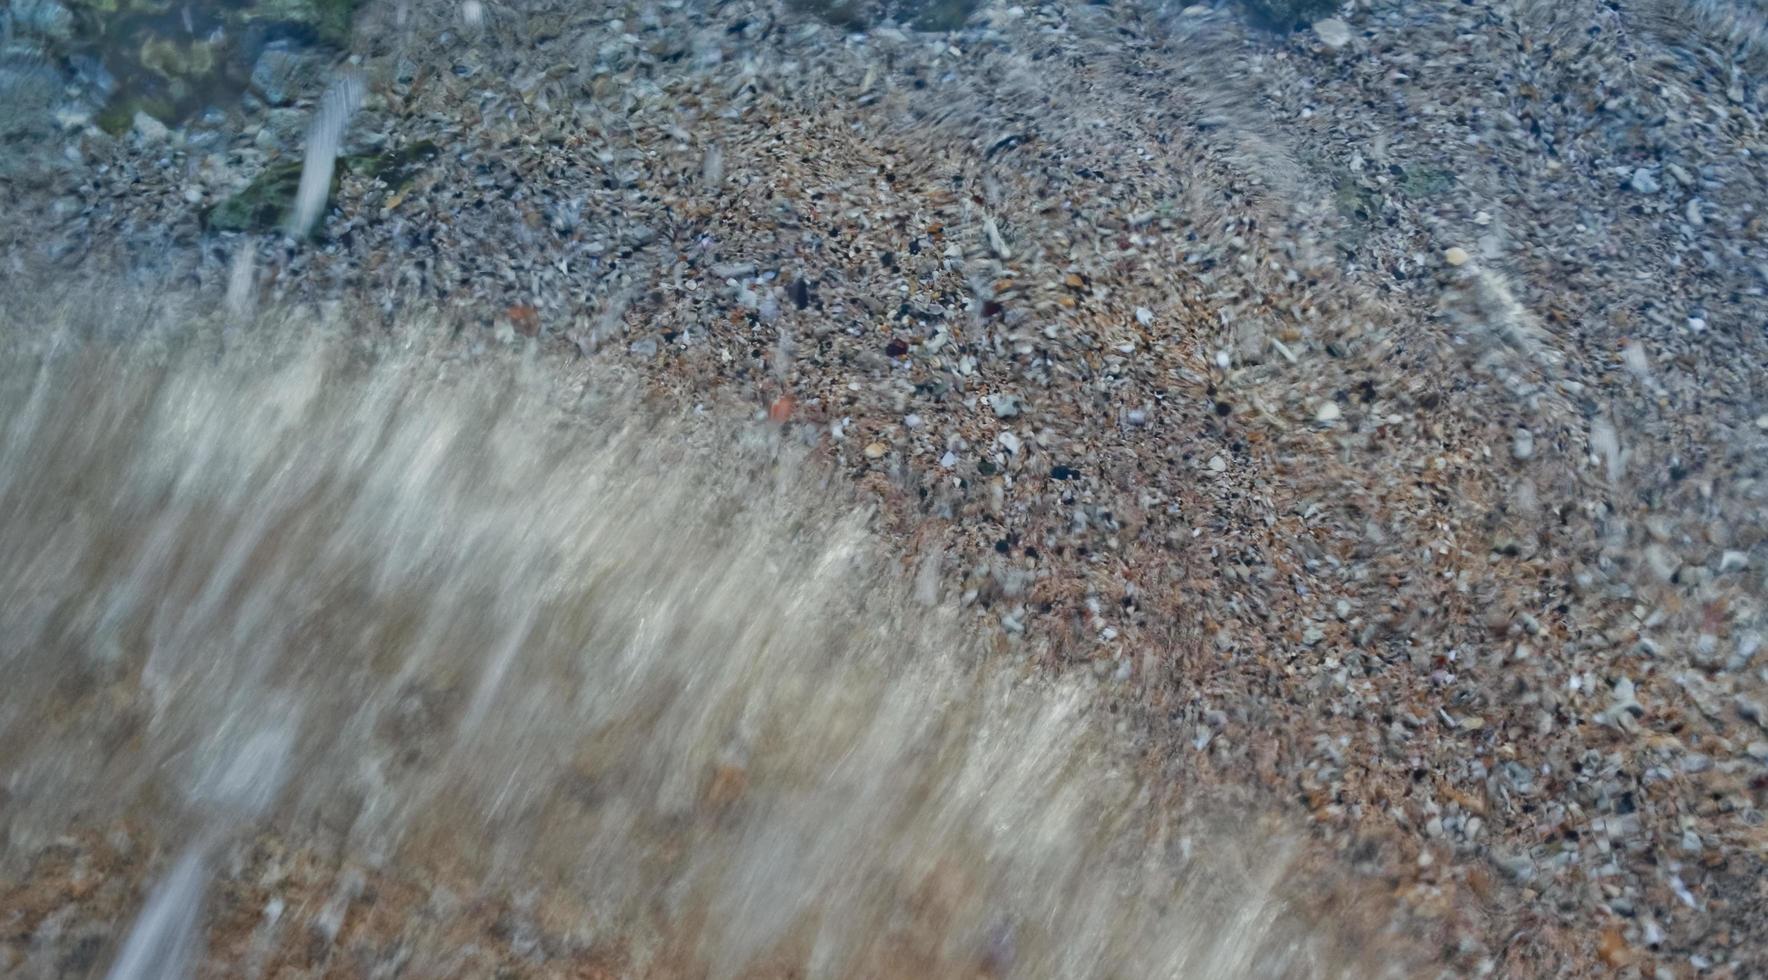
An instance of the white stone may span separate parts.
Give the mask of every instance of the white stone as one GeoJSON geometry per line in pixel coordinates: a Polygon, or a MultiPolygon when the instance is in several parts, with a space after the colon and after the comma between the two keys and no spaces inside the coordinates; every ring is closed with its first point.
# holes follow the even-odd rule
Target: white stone
{"type": "Polygon", "coordinates": [[[1326,400],[1318,406],[1315,416],[1316,420],[1323,423],[1331,423],[1341,418],[1342,412],[1336,401],[1326,400]]]}
{"type": "Polygon", "coordinates": [[[157,142],[165,140],[170,137],[170,131],[165,124],[144,112],[138,110],[134,115],[132,124],[134,132],[144,140],[152,142],[157,142]]]}
{"type": "Polygon", "coordinates": [[[1208,467],[1212,472],[1219,473],[1223,473],[1227,468],[1227,462],[1219,455],[1214,455],[1208,462],[1208,467]]]}
{"type": "Polygon", "coordinates": [[[1322,44],[1332,50],[1337,50],[1342,48],[1350,42],[1351,38],[1350,28],[1346,22],[1339,18],[1326,18],[1314,23],[1313,29],[1322,44]]]}
{"type": "Polygon", "coordinates": [[[1513,435],[1513,440],[1511,449],[1513,458],[1519,461],[1525,461],[1532,458],[1535,446],[1534,437],[1531,431],[1525,428],[1518,428],[1513,435]]]}

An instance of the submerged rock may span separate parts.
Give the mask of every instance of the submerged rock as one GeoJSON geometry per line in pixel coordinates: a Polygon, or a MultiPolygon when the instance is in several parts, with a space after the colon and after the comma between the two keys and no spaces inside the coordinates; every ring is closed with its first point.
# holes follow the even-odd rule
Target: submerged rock
{"type": "Polygon", "coordinates": [[[24,7],[33,24],[41,23],[45,55],[58,61],[89,63],[109,84],[93,91],[99,126],[114,134],[124,131],[139,111],[173,127],[215,106],[230,107],[249,86],[265,94],[272,104],[282,104],[307,94],[328,60],[347,44],[357,0],[246,0],[242,2],[175,5],[163,0],[69,0],[65,6],[46,0],[33,0],[24,7]]]}
{"type": "MultiPolygon", "coordinates": [[[[214,231],[271,231],[285,225],[299,185],[302,166],[299,160],[271,164],[241,191],[215,205],[202,215],[204,227],[214,231]]],[[[334,177],[333,193],[337,189],[334,177]]]]}
{"type": "Polygon", "coordinates": [[[790,5],[794,10],[817,17],[835,27],[851,31],[861,31],[886,22],[902,25],[918,31],[945,32],[960,30],[981,6],[980,0],[884,0],[877,2],[862,0],[790,0],[790,5]]]}
{"type": "Polygon", "coordinates": [[[1341,5],[1340,0],[1238,0],[1252,22],[1272,30],[1287,31],[1300,26],[1309,25],[1336,12],[1341,5]]]}
{"type": "MultiPolygon", "coordinates": [[[[277,231],[287,225],[300,182],[302,167],[301,160],[290,160],[269,165],[245,188],[208,209],[202,216],[203,226],[211,231],[254,232],[277,231]]],[[[431,141],[419,141],[397,150],[377,154],[342,157],[329,192],[335,195],[344,172],[376,180],[393,190],[399,190],[409,185],[438,154],[438,148],[431,141]]]]}

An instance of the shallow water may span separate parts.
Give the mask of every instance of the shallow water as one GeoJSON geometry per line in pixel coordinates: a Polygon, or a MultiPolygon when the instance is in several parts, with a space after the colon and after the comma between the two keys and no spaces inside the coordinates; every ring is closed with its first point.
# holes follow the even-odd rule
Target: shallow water
{"type": "MultiPolygon", "coordinates": [[[[879,555],[864,518],[806,449],[773,426],[657,414],[613,377],[568,376],[532,356],[468,356],[432,330],[367,343],[293,319],[222,333],[181,327],[117,345],[13,326],[0,382],[0,660],[1,884],[34,875],[32,858],[72,831],[124,824],[152,853],[114,918],[76,906],[106,940],[92,969],[115,977],[211,975],[320,975],[327,960],[309,955],[305,974],[276,948],[352,941],[390,975],[474,975],[473,954],[445,928],[452,895],[567,896],[571,912],[507,929],[517,972],[562,973],[571,950],[622,948],[620,975],[730,975],[759,969],[813,976],[1366,976],[1371,969],[1289,906],[1287,839],[1257,820],[1179,822],[1102,725],[1088,682],[1041,681],[1010,652],[985,652],[946,603],[936,558],[908,572],[879,555]],[[326,902],[298,902],[253,863],[249,843],[265,836],[325,852],[336,869],[326,902]],[[364,911],[378,875],[420,883],[403,912],[380,887],[380,920],[364,911]],[[252,943],[221,941],[222,922],[253,921],[252,943]],[[229,914],[248,892],[267,905],[229,914]]],[[[25,975],[62,973],[50,950],[19,965],[25,975]]]]}

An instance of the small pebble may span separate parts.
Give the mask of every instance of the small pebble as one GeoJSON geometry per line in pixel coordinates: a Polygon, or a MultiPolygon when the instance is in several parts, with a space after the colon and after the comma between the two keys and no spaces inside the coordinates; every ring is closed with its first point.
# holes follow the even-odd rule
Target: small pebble
{"type": "Polygon", "coordinates": [[[1321,403],[1317,409],[1315,416],[1316,421],[1323,423],[1331,423],[1341,418],[1342,410],[1335,401],[1328,400],[1321,403]]]}
{"type": "Polygon", "coordinates": [[[1223,473],[1227,468],[1227,464],[1221,455],[1213,455],[1207,463],[1209,469],[1213,472],[1218,473],[1223,473]]]}
{"type": "Polygon", "coordinates": [[[1470,259],[1470,254],[1461,247],[1449,247],[1444,253],[1444,260],[1452,267],[1459,267],[1465,265],[1470,259]]]}
{"type": "Polygon", "coordinates": [[[1525,428],[1519,428],[1514,432],[1511,450],[1513,458],[1519,461],[1527,461],[1534,455],[1535,441],[1532,432],[1525,428]]]}
{"type": "Polygon", "coordinates": [[[1347,45],[1352,38],[1348,24],[1341,19],[1335,17],[1323,19],[1314,23],[1312,28],[1322,44],[1329,49],[1338,50],[1347,45]]]}
{"type": "Polygon", "coordinates": [[[1648,168],[1640,167],[1633,172],[1629,184],[1635,192],[1648,195],[1657,193],[1660,189],[1658,181],[1648,168]]]}
{"type": "Polygon", "coordinates": [[[157,119],[143,111],[137,111],[133,117],[132,126],[133,130],[141,139],[151,142],[157,142],[169,139],[170,131],[168,127],[157,119]]]}
{"type": "Polygon", "coordinates": [[[878,459],[885,455],[887,451],[887,446],[881,442],[872,442],[865,447],[863,451],[865,456],[869,459],[878,459]]]}

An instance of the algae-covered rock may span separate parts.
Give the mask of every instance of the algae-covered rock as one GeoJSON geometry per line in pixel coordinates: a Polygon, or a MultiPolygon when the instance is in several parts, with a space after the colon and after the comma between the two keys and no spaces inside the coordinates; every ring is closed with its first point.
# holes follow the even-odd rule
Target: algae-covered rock
{"type": "Polygon", "coordinates": [[[283,60],[265,64],[260,75],[277,91],[279,103],[316,93],[322,68],[347,41],[358,0],[204,0],[176,5],[169,0],[25,0],[34,19],[56,21],[53,15],[35,12],[40,5],[63,11],[67,24],[48,54],[57,58],[84,58],[99,63],[118,85],[100,115],[109,122],[131,118],[138,109],[175,126],[211,107],[230,107],[250,85],[266,51],[277,48],[283,60]],[[304,70],[277,74],[275,69],[299,65],[304,70]]]}
{"type": "Polygon", "coordinates": [[[351,174],[378,181],[391,190],[401,190],[408,186],[439,153],[439,148],[430,140],[420,140],[400,149],[376,154],[349,156],[342,159],[343,169],[351,174]]]}
{"type": "Polygon", "coordinates": [[[95,117],[94,122],[100,129],[113,136],[120,136],[130,131],[137,114],[144,114],[163,123],[172,123],[176,115],[171,101],[165,98],[122,96],[112,100],[95,117]]]}
{"type": "MultiPolygon", "coordinates": [[[[286,227],[300,181],[303,163],[297,159],[271,164],[242,190],[212,207],[201,216],[204,227],[213,231],[276,231],[286,227]]],[[[377,180],[393,191],[409,185],[440,152],[431,141],[419,141],[400,149],[381,153],[342,157],[334,174],[329,194],[335,194],[344,173],[377,180]]]]}
{"type": "MultiPolygon", "coordinates": [[[[206,229],[217,231],[272,231],[285,226],[299,185],[302,168],[301,160],[293,160],[271,164],[242,190],[212,207],[201,218],[206,229]]],[[[336,190],[337,179],[335,175],[332,190],[336,190]]]]}
{"type": "Polygon", "coordinates": [[[288,41],[279,40],[267,46],[260,54],[252,69],[250,78],[253,89],[268,103],[274,106],[288,105],[302,95],[323,89],[326,59],[323,55],[300,47],[288,41]]]}
{"type": "Polygon", "coordinates": [[[303,25],[313,30],[320,40],[335,45],[347,44],[357,0],[257,0],[245,5],[241,11],[241,20],[303,25]]]}

